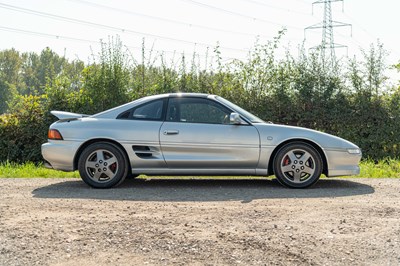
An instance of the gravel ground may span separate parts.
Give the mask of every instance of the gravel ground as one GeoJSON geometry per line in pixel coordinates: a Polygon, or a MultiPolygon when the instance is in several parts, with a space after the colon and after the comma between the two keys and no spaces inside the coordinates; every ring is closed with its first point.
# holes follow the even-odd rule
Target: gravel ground
{"type": "Polygon", "coordinates": [[[400,179],[323,179],[311,189],[297,190],[283,188],[274,180],[128,180],[118,188],[106,190],[91,189],[78,179],[0,179],[0,265],[183,265],[400,265],[400,179]]]}

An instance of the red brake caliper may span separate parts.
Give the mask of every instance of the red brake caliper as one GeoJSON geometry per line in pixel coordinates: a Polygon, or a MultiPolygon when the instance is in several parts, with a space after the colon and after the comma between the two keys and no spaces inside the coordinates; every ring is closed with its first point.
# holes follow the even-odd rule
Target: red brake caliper
{"type": "Polygon", "coordinates": [[[290,160],[289,159],[287,156],[284,160],[283,164],[284,166],[288,165],[290,160]]]}

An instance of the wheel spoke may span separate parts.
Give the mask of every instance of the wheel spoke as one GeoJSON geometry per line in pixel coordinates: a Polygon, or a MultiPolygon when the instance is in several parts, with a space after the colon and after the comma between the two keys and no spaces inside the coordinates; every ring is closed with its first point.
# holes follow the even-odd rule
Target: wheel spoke
{"type": "Polygon", "coordinates": [[[96,169],[97,167],[96,166],[97,162],[91,161],[87,161],[86,163],[86,167],[96,169]]]}
{"type": "Polygon", "coordinates": [[[107,170],[103,172],[110,178],[113,178],[115,174],[110,170],[112,169],[107,168],[107,170]]]}
{"type": "Polygon", "coordinates": [[[104,155],[102,150],[100,150],[96,152],[97,158],[97,162],[104,161],[104,155]]]}
{"type": "Polygon", "coordinates": [[[99,181],[101,176],[101,172],[98,172],[97,169],[94,173],[93,178],[99,181]]]}
{"type": "Polygon", "coordinates": [[[295,154],[294,151],[289,151],[291,152],[287,153],[287,155],[291,161],[292,164],[295,160],[297,160],[298,159],[295,154]]]}
{"type": "Polygon", "coordinates": [[[294,180],[293,181],[297,183],[299,183],[301,180],[301,172],[297,172],[296,171],[292,172],[295,174],[293,174],[294,180]]]}
{"type": "Polygon", "coordinates": [[[307,152],[303,152],[305,153],[298,159],[304,162],[305,163],[311,158],[312,158],[311,154],[307,152]]]}
{"type": "Polygon", "coordinates": [[[309,174],[310,175],[314,174],[315,171],[316,170],[308,166],[305,166],[305,170],[304,168],[303,172],[309,174]]]}
{"type": "Polygon", "coordinates": [[[292,166],[290,163],[289,165],[283,166],[281,168],[282,172],[284,173],[288,172],[293,171],[292,166]]]}
{"type": "Polygon", "coordinates": [[[108,164],[106,165],[112,165],[112,164],[117,162],[117,159],[114,157],[112,157],[104,161],[108,164]]]}

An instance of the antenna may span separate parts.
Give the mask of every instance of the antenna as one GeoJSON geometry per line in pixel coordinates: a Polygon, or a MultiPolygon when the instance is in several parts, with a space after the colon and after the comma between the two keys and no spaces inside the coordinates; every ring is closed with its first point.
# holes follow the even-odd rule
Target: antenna
{"type": "Polygon", "coordinates": [[[305,28],[304,31],[314,29],[322,29],[322,40],[320,45],[309,48],[312,49],[321,49],[321,54],[320,54],[323,65],[326,65],[326,63],[330,63],[334,66],[336,59],[335,48],[347,48],[347,46],[340,44],[334,43],[334,32],[333,27],[342,27],[351,26],[351,37],[352,35],[352,26],[351,24],[335,21],[332,20],[332,13],[331,2],[342,2],[342,12],[344,5],[344,0],[319,0],[312,3],[312,9],[314,9],[314,4],[324,4],[324,13],[323,22],[318,23],[305,28]]]}

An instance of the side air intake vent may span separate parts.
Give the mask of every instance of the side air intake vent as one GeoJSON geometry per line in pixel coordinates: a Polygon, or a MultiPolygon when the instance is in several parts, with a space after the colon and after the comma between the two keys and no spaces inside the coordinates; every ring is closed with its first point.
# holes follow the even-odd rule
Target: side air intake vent
{"type": "Polygon", "coordinates": [[[137,156],[143,159],[146,159],[154,157],[154,155],[159,153],[159,152],[156,148],[147,146],[141,146],[135,145],[131,147],[137,156]]]}

